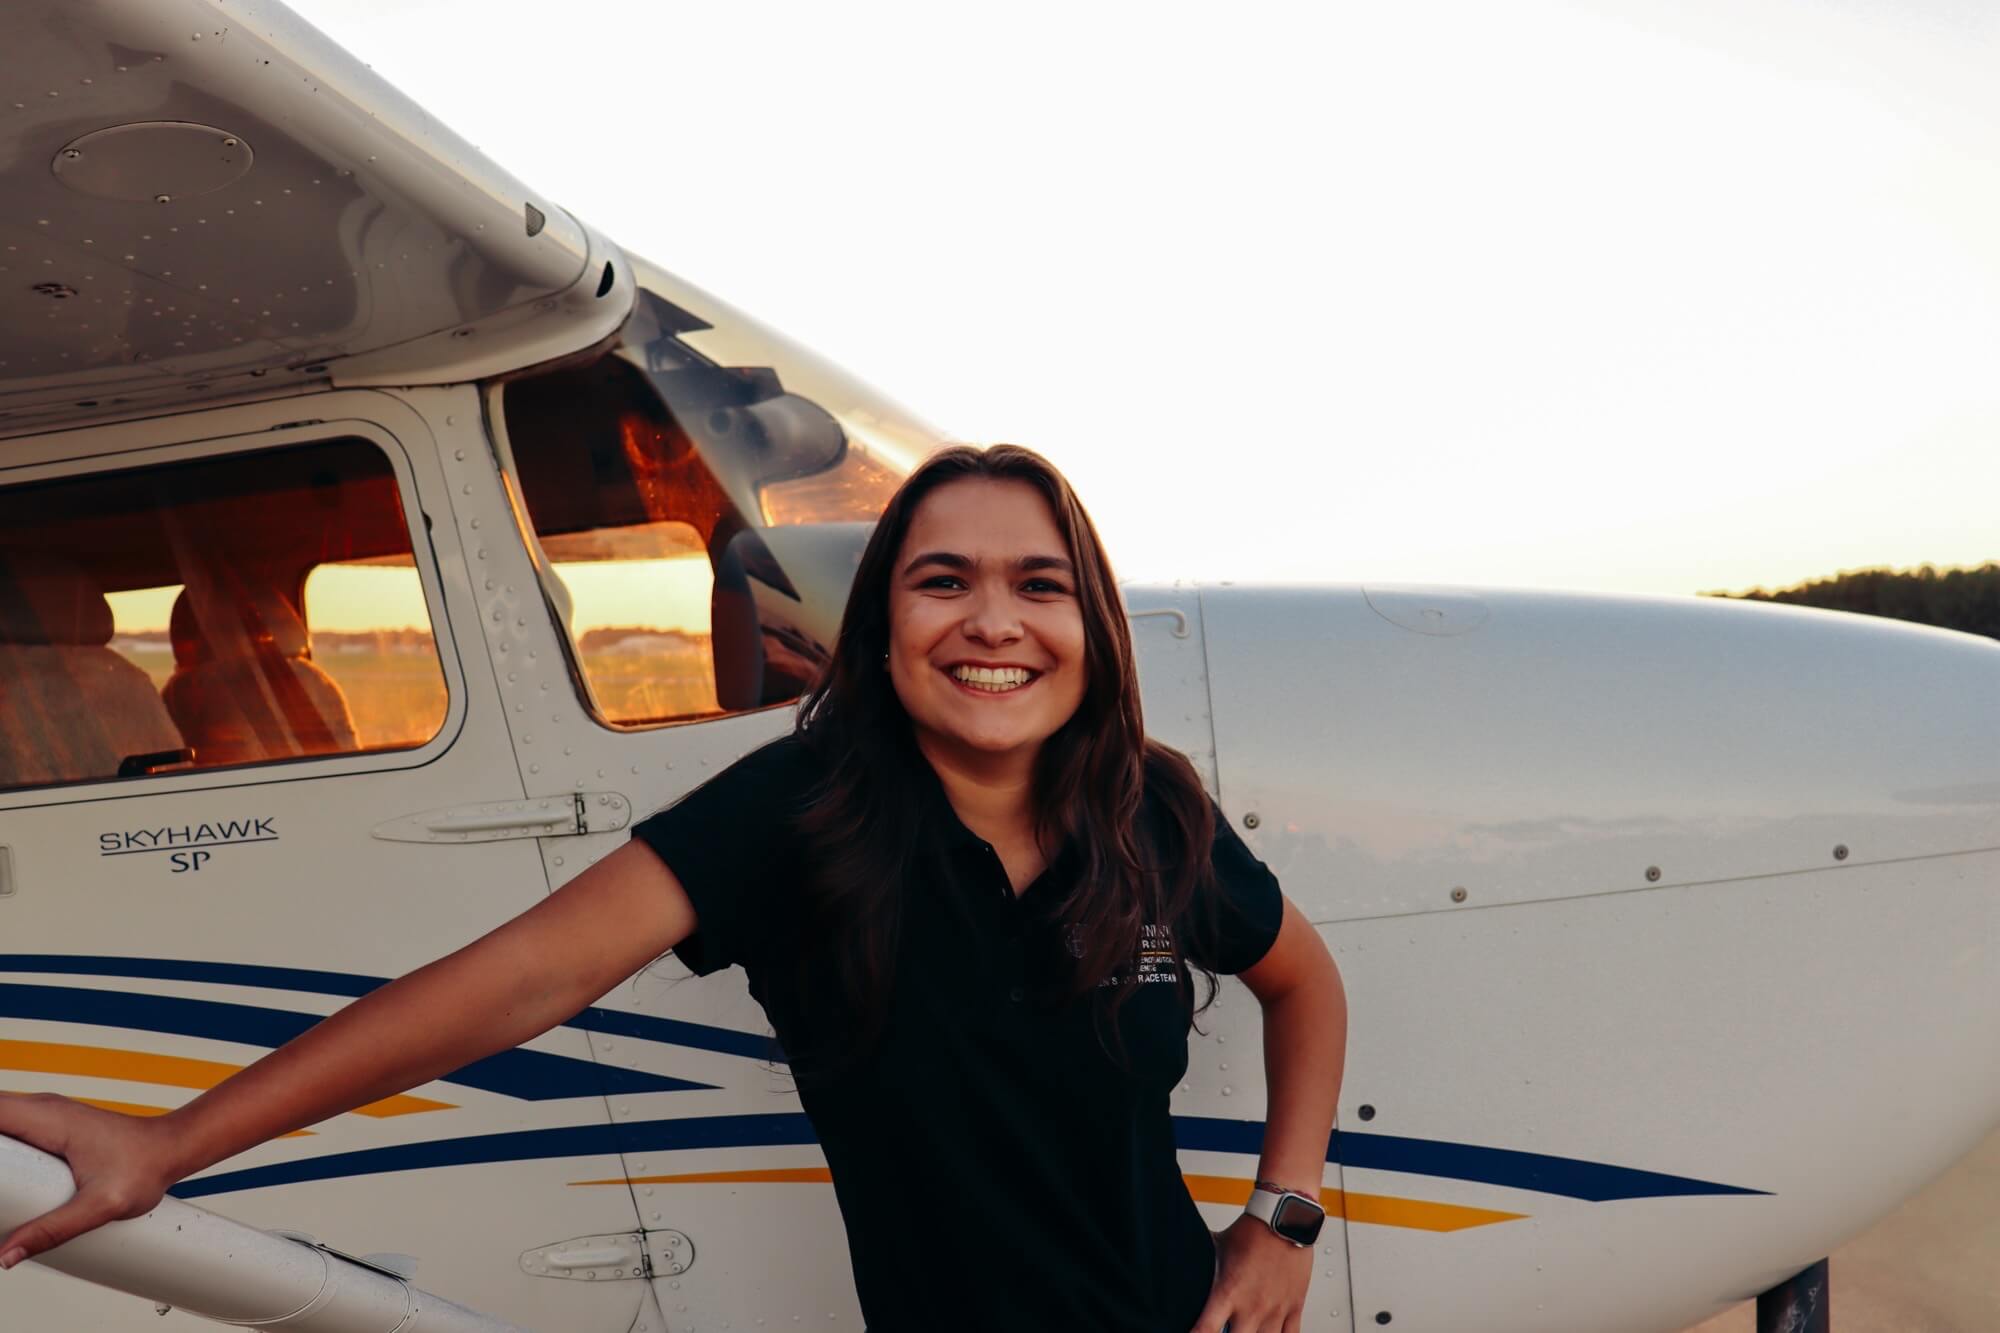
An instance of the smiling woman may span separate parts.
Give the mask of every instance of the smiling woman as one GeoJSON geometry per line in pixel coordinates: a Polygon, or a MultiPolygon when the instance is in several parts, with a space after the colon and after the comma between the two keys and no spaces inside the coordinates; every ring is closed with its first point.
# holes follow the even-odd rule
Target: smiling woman
{"type": "Polygon", "coordinates": [[[1022,744],[1027,738],[1050,735],[1077,710],[1084,691],[1084,629],[1068,547],[1042,495],[1025,480],[969,480],[939,488],[912,518],[891,595],[890,673],[932,764],[980,764],[979,754],[1022,744]]]}
{"type": "Polygon", "coordinates": [[[1271,876],[1220,818],[1186,757],[1145,736],[1130,632],[1104,547],[1068,483],[1038,454],[1007,445],[946,448],[923,462],[890,500],[863,553],[829,664],[802,701],[795,734],[763,747],[633,831],[688,898],[698,925],[675,951],[698,975],[741,964],[787,1055],[840,1198],[860,1301],[871,1329],[928,1330],[947,1307],[960,1327],[1093,1329],[1108,1333],[1277,1333],[1297,1325],[1323,1209],[1317,1195],[1340,1070],[1344,1008],[1332,959],[1271,876]],[[1216,1241],[1179,1171],[1169,1100],[1188,1068],[1188,1032],[1220,973],[1239,973],[1264,1006],[1270,1108],[1254,1209],[1216,1241]],[[909,1226],[905,1182],[915,1174],[939,1197],[979,1200],[948,1227],[909,1226]],[[1007,1252],[1030,1281],[986,1284],[975,1256],[1007,1252]]]}

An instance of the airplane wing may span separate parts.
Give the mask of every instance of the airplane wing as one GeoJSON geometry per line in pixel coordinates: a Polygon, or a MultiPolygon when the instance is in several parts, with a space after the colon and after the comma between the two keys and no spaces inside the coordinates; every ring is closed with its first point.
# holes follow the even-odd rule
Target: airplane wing
{"type": "Polygon", "coordinates": [[[0,9],[0,341],[0,435],[71,416],[125,414],[316,384],[429,383],[470,379],[575,351],[610,335],[630,308],[633,285],[615,250],[558,207],[527,188],[289,10],[252,0],[18,0],[0,9]]]}

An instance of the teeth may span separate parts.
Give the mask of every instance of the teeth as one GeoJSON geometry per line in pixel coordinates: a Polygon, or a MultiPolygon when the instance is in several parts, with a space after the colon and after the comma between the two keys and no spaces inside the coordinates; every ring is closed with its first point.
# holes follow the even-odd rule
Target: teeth
{"type": "Polygon", "coordinates": [[[961,665],[952,669],[951,675],[961,682],[989,692],[1004,692],[1020,687],[1028,682],[1030,674],[1026,669],[1016,667],[994,668],[961,665]]]}

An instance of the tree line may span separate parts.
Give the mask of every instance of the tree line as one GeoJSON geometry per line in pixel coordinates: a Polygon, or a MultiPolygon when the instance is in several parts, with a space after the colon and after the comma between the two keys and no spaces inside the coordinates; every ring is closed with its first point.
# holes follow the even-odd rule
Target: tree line
{"type": "Polygon", "coordinates": [[[1743,593],[1706,592],[1701,595],[1784,603],[1881,616],[2000,638],[2000,564],[1988,563],[1979,567],[1938,569],[1928,564],[1912,570],[1881,568],[1855,570],[1773,591],[1757,588],[1743,593]]]}

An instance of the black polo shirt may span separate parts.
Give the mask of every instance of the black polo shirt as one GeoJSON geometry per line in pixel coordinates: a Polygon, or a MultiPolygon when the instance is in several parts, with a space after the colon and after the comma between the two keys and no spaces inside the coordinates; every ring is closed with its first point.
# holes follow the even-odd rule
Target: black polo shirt
{"type": "MultiPolygon", "coordinates": [[[[1213,1272],[1212,1238],[1180,1176],[1168,1098],[1187,1068],[1186,958],[1232,974],[1257,963],[1277,934],[1283,904],[1276,881],[1217,813],[1213,862],[1222,899],[1217,912],[1148,931],[1137,956],[1111,983],[1135,987],[1118,1012],[1122,1065],[1100,1037],[1092,1003],[1049,998],[1068,953],[1048,911],[1069,889],[1077,858],[1065,852],[1017,898],[996,852],[964,826],[926,766],[927,847],[912,850],[913,881],[905,885],[894,982],[879,1043],[830,1078],[801,1078],[798,1093],[827,1160],[846,1230],[857,1293],[871,1333],[929,1333],[940,1328],[1078,1333],[1188,1333],[1206,1299],[1213,1272]]],[[[800,978],[799,951],[819,947],[798,900],[807,873],[794,820],[819,772],[807,745],[789,736],[757,750],[633,831],[672,869],[694,903],[699,929],[675,951],[698,975],[741,964],[782,1045],[805,1050],[805,1037],[839,1022],[839,996],[800,978]]]]}

